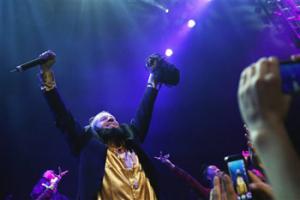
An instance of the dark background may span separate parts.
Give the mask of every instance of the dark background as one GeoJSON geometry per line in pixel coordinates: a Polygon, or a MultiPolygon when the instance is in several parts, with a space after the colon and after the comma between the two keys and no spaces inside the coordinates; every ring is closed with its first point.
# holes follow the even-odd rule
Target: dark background
{"type": "MultiPolygon", "coordinates": [[[[38,69],[33,69],[24,73],[8,73],[13,67],[34,58],[47,49],[55,51],[57,55],[57,61],[53,68],[55,72],[59,91],[68,107],[79,122],[83,125],[87,124],[89,118],[102,110],[110,111],[121,122],[128,122],[134,114],[145,88],[148,75],[144,65],[147,56],[155,52],[163,53],[166,48],[173,48],[174,54],[170,59],[181,71],[181,81],[179,85],[171,88],[163,87],[159,92],[148,137],[144,146],[150,156],[158,155],[160,150],[170,153],[172,161],[199,179],[203,164],[215,164],[224,169],[223,157],[229,154],[237,153],[246,148],[243,125],[238,109],[236,93],[241,70],[262,56],[276,55],[285,60],[290,54],[299,52],[286,34],[278,33],[271,23],[265,24],[266,20],[262,14],[256,13],[254,2],[243,0],[164,0],[156,2],[171,10],[168,14],[152,5],[151,1],[123,0],[0,0],[0,90],[1,94],[0,103],[1,138],[0,143],[1,176],[0,199],[12,193],[14,199],[28,199],[32,188],[46,169],[55,169],[59,166],[70,171],[60,185],[59,190],[72,199],[76,197],[77,179],[77,161],[71,154],[59,131],[55,126],[52,116],[41,94],[37,77],[38,69]],[[188,30],[185,24],[190,17],[196,18],[197,24],[194,29],[188,30]]],[[[188,188],[179,180],[171,176],[170,172],[157,162],[156,164],[162,175],[165,193],[168,199],[188,199],[188,188]]]]}

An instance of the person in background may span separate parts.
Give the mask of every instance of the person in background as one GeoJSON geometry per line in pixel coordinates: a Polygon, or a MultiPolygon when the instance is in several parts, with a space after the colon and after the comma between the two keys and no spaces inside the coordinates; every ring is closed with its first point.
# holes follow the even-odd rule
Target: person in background
{"type": "Polygon", "coordinates": [[[54,170],[46,170],[43,174],[42,178],[39,181],[34,187],[31,193],[31,199],[36,200],[67,200],[68,198],[58,192],[58,184],[61,180],[63,176],[67,174],[68,172],[67,170],[62,172],[60,168],[59,166],[59,172],[57,175],[54,170]]]}
{"type": "Polygon", "coordinates": [[[221,170],[216,166],[214,165],[210,165],[206,167],[204,171],[203,175],[208,182],[211,189],[212,187],[213,189],[213,181],[215,176],[221,172],[221,170]]]}

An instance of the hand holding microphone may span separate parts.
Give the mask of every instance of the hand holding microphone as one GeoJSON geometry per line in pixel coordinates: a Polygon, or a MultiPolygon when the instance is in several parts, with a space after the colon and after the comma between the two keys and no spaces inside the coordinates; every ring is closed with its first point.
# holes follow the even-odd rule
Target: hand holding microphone
{"type": "Polygon", "coordinates": [[[53,51],[49,50],[39,55],[39,57],[33,60],[27,62],[18,66],[14,69],[9,72],[22,72],[39,65],[43,66],[41,67],[42,71],[48,71],[55,62],[56,55],[53,51]]]}
{"type": "Polygon", "coordinates": [[[40,58],[44,61],[40,64],[41,66],[41,70],[45,72],[45,71],[49,71],[52,66],[56,61],[56,56],[55,52],[54,52],[50,50],[49,50],[45,52],[43,52],[43,53],[39,55],[39,59],[40,58]]]}

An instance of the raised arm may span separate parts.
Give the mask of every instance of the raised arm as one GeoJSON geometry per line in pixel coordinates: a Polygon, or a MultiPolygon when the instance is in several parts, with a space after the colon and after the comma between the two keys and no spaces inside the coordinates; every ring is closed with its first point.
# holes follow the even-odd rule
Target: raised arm
{"type": "Polygon", "coordinates": [[[143,142],[145,138],[148,131],[151,120],[154,105],[158,92],[158,84],[156,84],[153,78],[153,74],[150,74],[148,81],[147,87],[142,99],[142,100],[138,108],[135,116],[131,123],[135,127],[137,135],[140,141],[143,142]]]}
{"type": "Polygon", "coordinates": [[[201,184],[200,185],[199,181],[192,176],[187,172],[174,164],[169,160],[170,155],[169,154],[163,155],[161,151],[160,153],[160,156],[154,157],[155,159],[159,160],[164,164],[170,168],[173,173],[179,178],[183,181],[195,191],[198,195],[207,199],[208,199],[210,193],[210,189],[205,187],[201,184]]]}
{"type": "Polygon", "coordinates": [[[299,181],[300,179],[300,162],[299,157],[295,151],[288,135],[284,124],[285,118],[289,108],[290,97],[282,93],[281,88],[281,80],[278,60],[272,57],[270,58],[262,58],[256,63],[244,70],[241,75],[238,96],[240,111],[243,118],[249,129],[250,136],[260,158],[265,167],[267,175],[274,190],[275,198],[278,199],[300,199],[299,181]]]}
{"type": "Polygon", "coordinates": [[[56,125],[65,135],[73,153],[78,153],[86,140],[88,139],[89,135],[84,133],[84,129],[79,124],[68,110],[64,104],[56,88],[56,84],[53,71],[52,72],[51,67],[55,62],[55,58],[56,56],[54,52],[50,51],[49,50],[39,56],[51,56],[52,58],[46,63],[41,66],[40,74],[41,89],[46,100],[53,114],[55,119],[56,125]]]}
{"type": "Polygon", "coordinates": [[[141,102],[136,114],[134,118],[131,123],[135,127],[136,131],[135,132],[141,142],[143,142],[146,136],[150,123],[153,109],[155,100],[158,93],[158,91],[162,84],[165,84],[171,86],[177,85],[179,82],[179,78],[180,74],[178,69],[173,65],[167,62],[163,57],[158,54],[153,54],[148,57],[146,65],[150,73],[147,84],[147,88],[141,102]]]}

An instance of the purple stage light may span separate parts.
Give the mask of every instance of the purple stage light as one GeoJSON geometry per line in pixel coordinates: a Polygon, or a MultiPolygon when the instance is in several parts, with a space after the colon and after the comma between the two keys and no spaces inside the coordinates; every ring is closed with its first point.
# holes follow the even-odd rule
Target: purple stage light
{"type": "Polygon", "coordinates": [[[166,8],[165,11],[165,13],[169,13],[169,9],[166,8]]]}
{"type": "Polygon", "coordinates": [[[187,22],[187,26],[190,28],[192,28],[196,25],[196,21],[192,19],[191,19],[187,22]]]}
{"type": "Polygon", "coordinates": [[[165,54],[168,58],[169,57],[173,55],[173,50],[169,48],[167,50],[166,48],[165,54]]]}

